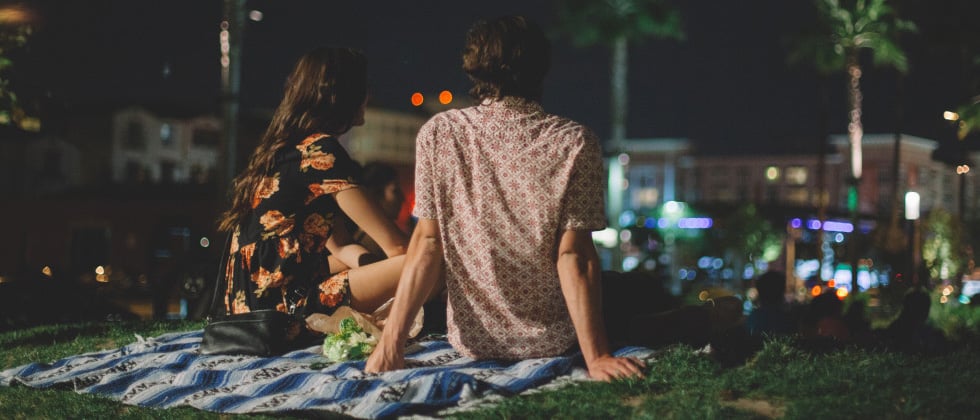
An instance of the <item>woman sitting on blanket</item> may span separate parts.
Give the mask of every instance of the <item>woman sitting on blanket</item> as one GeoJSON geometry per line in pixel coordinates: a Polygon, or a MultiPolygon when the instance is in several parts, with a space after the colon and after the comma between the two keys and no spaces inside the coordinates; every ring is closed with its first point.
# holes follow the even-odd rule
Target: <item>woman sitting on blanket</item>
{"type": "Polygon", "coordinates": [[[393,296],[403,261],[407,238],[383,212],[378,204],[357,187],[354,162],[338,141],[338,136],[363,123],[367,98],[365,57],[360,51],[344,48],[317,48],[300,58],[285,85],[285,94],[247,167],[234,181],[232,206],[220,218],[220,230],[233,232],[225,274],[224,304],[227,313],[243,313],[261,309],[271,309],[298,314],[331,313],[342,304],[368,314],[393,296]],[[343,214],[349,217],[375,240],[388,258],[377,262],[362,246],[354,244],[340,219],[343,214]]]}

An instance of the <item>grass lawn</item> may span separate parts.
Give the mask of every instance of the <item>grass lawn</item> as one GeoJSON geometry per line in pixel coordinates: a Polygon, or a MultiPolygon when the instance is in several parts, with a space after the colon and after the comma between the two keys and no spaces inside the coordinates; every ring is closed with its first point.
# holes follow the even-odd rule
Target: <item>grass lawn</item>
{"type": "MultiPolygon", "coordinates": [[[[976,396],[980,366],[979,342],[973,338],[959,341],[950,351],[937,355],[918,355],[862,349],[804,345],[789,339],[767,340],[760,350],[743,362],[722,361],[684,346],[669,347],[649,367],[646,379],[610,383],[581,383],[563,388],[508,398],[487,409],[454,414],[458,418],[775,418],[975,418],[980,411],[980,399],[976,396]]],[[[0,368],[4,369],[36,361],[52,361],[72,354],[115,348],[135,341],[134,333],[147,337],[169,332],[201,328],[201,322],[136,322],[128,323],[86,323],[39,327],[0,334],[0,368]]],[[[190,408],[160,410],[129,406],[95,396],[75,394],[72,390],[39,390],[22,387],[0,387],[0,419],[122,418],[227,418],[236,416],[213,414],[190,408]]]]}

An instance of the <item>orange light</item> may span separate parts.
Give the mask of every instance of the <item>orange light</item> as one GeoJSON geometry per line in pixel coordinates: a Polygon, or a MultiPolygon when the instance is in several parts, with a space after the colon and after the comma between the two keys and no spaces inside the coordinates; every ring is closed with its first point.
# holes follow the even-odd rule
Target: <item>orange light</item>
{"type": "Polygon", "coordinates": [[[848,291],[844,288],[840,288],[836,290],[836,294],[839,299],[842,300],[848,295],[848,291]]]}
{"type": "Polygon", "coordinates": [[[447,90],[443,90],[439,95],[439,99],[440,103],[445,105],[451,103],[453,99],[453,96],[451,92],[447,90]]]}
{"type": "Polygon", "coordinates": [[[828,287],[832,288],[836,287],[836,284],[834,279],[830,279],[827,284],[828,287]]]}
{"type": "Polygon", "coordinates": [[[422,105],[424,98],[422,94],[418,92],[411,94],[411,101],[412,105],[417,107],[418,106],[422,105]]]}
{"type": "Polygon", "coordinates": [[[820,295],[822,293],[822,289],[821,286],[817,285],[818,286],[814,286],[811,290],[811,295],[815,297],[820,295]]]}

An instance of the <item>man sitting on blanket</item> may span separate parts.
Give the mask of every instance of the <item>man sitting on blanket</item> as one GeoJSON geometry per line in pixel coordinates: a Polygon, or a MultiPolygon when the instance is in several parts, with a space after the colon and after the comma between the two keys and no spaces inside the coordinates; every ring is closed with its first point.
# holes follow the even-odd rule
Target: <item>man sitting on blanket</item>
{"type": "Polygon", "coordinates": [[[472,358],[516,360],[560,355],[579,345],[591,378],[603,380],[642,375],[643,362],[637,359],[612,357],[602,317],[599,260],[590,233],[605,227],[602,156],[596,136],[586,127],[568,119],[544,112],[539,102],[544,78],[550,64],[550,46],[541,29],[522,16],[476,21],[467,34],[462,66],[475,85],[470,93],[481,102],[477,106],[438,113],[421,128],[417,138],[415,215],[420,219],[412,237],[391,312],[378,345],[365,366],[369,373],[403,368],[408,328],[415,314],[443,279],[448,292],[448,341],[461,353],[472,358]]]}

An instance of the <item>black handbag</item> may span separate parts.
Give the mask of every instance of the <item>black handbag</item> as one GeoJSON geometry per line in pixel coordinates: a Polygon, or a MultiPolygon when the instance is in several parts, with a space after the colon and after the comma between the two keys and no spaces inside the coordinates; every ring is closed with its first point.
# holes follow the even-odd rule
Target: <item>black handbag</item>
{"type": "MultiPolygon", "coordinates": [[[[266,357],[280,355],[312,343],[309,334],[305,334],[304,321],[297,316],[271,309],[239,314],[210,315],[204,328],[200,349],[201,354],[252,355],[266,357]]],[[[229,234],[223,249],[209,314],[214,314],[228,258],[227,252],[231,234],[229,234]]]]}

